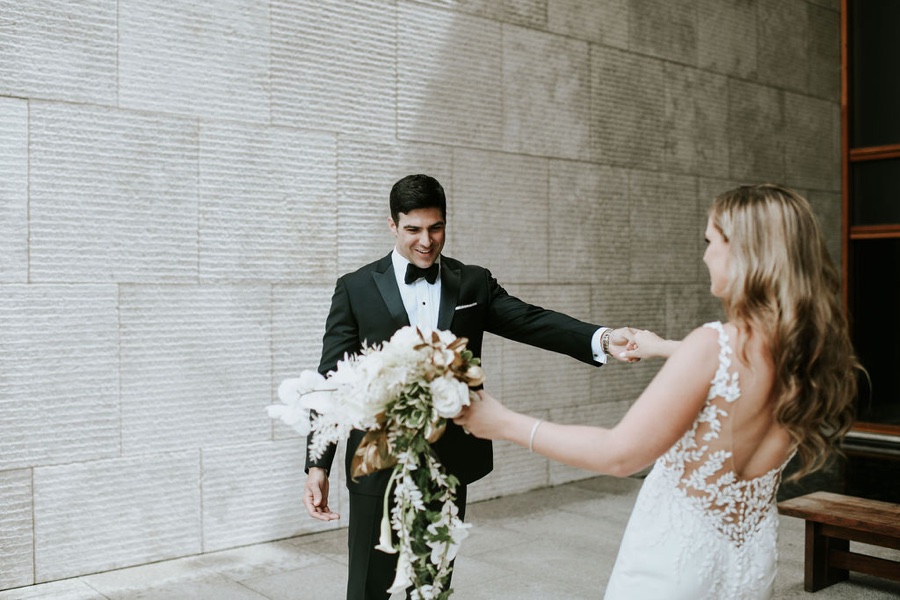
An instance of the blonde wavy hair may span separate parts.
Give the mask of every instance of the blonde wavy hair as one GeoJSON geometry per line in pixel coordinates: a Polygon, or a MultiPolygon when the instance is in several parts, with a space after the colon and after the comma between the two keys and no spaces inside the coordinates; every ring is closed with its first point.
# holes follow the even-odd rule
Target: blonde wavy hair
{"type": "Polygon", "coordinates": [[[775,369],[774,410],[775,420],[786,429],[796,445],[801,465],[790,479],[797,479],[823,467],[854,421],[858,374],[862,368],[853,351],[846,319],[840,304],[840,281],[838,273],[829,257],[823,236],[808,201],[794,191],[774,184],[739,187],[719,195],[710,209],[710,219],[730,245],[730,271],[724,299],[726,315],[749,335],[762,335],[771,352],[775,369]]]}

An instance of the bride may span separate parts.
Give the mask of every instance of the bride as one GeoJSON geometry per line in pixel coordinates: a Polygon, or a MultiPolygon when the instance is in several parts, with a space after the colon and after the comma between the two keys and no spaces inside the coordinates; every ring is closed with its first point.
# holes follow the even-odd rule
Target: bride
{"type": "Polygon", "coordinates": [[[741,187],[717,196],[709,212],[704,259],[711,278],[711,293],[723,301],[728,321],[707,323],[679,342],[662,339],[648,331],[635,331],[625,358],[669,357],[666,363],[624,417],[613,429],[549,423],[509,410],[487,393],[454,420],[476,436],[509,440],[555,460],[602,473],[626,477],[656,461],[637,498],[606,591],[606,599],[772,598],[775,575],[777,522],[776,493],[784,466],[797,453],[800,466],[793,479],[822,467],[830,450],[851,426],[858,368],[839,301],[839,280],[808,202],[790,189],[768,184],[741,187]]]}

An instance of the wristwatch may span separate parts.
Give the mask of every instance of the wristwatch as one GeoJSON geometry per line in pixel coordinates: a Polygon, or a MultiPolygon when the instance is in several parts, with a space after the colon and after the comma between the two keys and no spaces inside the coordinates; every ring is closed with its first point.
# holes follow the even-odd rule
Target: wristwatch
{"type": "Polygon", "coordinates": [[[605,354],[609,355],[609,342],[611,334],[614,330],[611,328],[607,328],[601,335],[600,343],[601,345],[601,349],[605,354]]]}

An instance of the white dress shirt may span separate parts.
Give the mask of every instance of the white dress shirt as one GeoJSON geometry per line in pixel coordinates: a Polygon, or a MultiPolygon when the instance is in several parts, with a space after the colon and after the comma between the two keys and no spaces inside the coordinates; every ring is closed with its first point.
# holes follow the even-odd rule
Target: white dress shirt
{"type": "MultiPolygon", "coordinates": [[[[441,291],[441,280],[440,274],[434,284],[429,284],[423,277],[410,284],[405,284],[405,276],[407,268],[410,262],[399,254],[395,247],[391,257],[397,283],[410,324],[415,325],[422,329],[437,330],[438,313],[441,291]]],[[[436,262],[440,263],[440,257],[436,262]]]]}

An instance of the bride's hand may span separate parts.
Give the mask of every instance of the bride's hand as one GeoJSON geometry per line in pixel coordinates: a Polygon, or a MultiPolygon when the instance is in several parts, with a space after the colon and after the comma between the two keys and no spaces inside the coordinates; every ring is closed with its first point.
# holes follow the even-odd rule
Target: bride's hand
{"type": "Polygon", "coordinates": [[[477,437],[491,440],[500,439],[504,415],[509,412],[498,400],[483,390],[478,390],[479,399],[475,401],[469,406],[463,408],[462,412],[453,419],[454,423],[462,427],[467,432],[477,437]]]}

